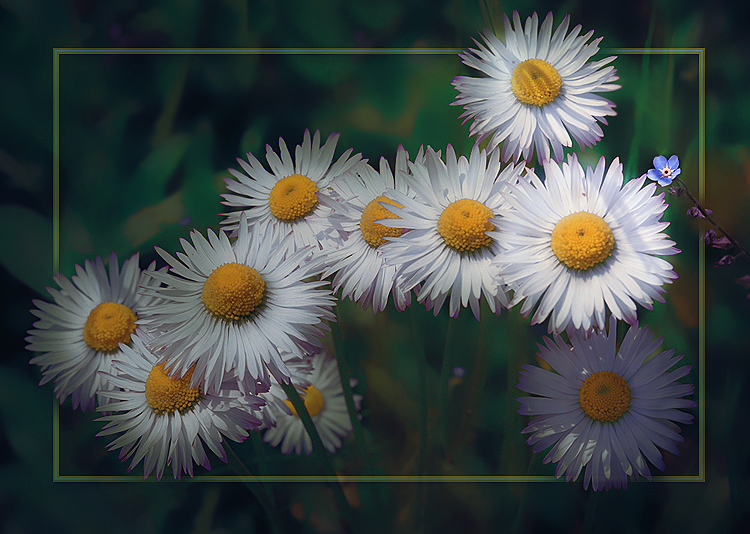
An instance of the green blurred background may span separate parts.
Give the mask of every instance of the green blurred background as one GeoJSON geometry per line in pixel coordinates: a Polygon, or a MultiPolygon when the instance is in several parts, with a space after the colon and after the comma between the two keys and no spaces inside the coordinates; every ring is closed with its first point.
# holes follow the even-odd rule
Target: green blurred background
{"type": "MultiPolygon", "coordinates": [[[[602,48],[705,48],[705,201],[737,239],[750,244],[750,172],[748,78],[749,42],[744,33],[750,10],[721,2],[563,2],[346,2],[138,1],[107,3],[85,0],[58,2],[0,0],[0,184],[0,268],[3,300],[0,375],[0,532],[265,532],[269,526],[263,511],[242,483],[193,480],[142,482],[140,464],[125,482],[92,481],[93,477],[126,475],[115,453],[107,453],[94,415],[71,411],[69,401],[60,408],[59,475],[89,477],[89,482],[53,481],[53,398],[51,386],[39,387],[40,371],[29,364],[24,338],[33,321],[31,299],[44,298],[53,272],[53,48],[84,50],[122,48],[380,48],[405,50],[396,54],[166,54],[63,53],[59,54],[59,270],[70,276],[76,263],[115,250],[122,260],[140,250],[142,267],[155,258],[154,244],[173,253],[192,228],[218,228],[226,170],[249,150],[264,160],[265,144],[300,144],[304,128],[341,133],[336,155],[351,147],[374,163],[383,155],[392,162],[399,143],[414,153],[422,143],[467,153],[473,143],[453,101],[452,77],[471,73],[454,53],[409,54],[408,49],[465,49],[486,25],[502,29],[502,13],[555,12],[555,26],[565,15],[603,39],[602,48]]],[[[667,476],[695,476],[705,453],[705,482],[636,482],[627,490],[597,495],[582,490],[582,482],[347,483],[345,490],[357,531],[487,531],[738,532],[750,518],[750,431],[742,418],[747,404],[749,292],[733,281],[750,272],[750,261],[715,269],[721,250],[705,249],[705,449],[700,446],[699,422],[682,430],[686,438],[678,458],[667,454],[667,476]]],[[[551,475],[555,466],[543,466],[519,433],[527,421],[516,414],[518,366],[533,361],[545,327],[530,328],[514,309],[495,318],[486,309],[480,325],[465,310],[456,321],[428,315],[418,304],[413,312],[372,315],[346,301],[337,306],[347,359],[363,396],[364,445],[349,440],[335,458],[335,468],[348,475],[391,475],[551,475]],[[425,334],[427,409],[421,412],[418,377],[423,375],[412,335],[412,319],[425,334]],[[418,446],[426,428],[428,438],[421,464],[418,446]]],[[[644,173],[656,154],[680,155],[684,179],[695,194],[699,192],[699,63],[697,54],[620,56],[616,61],[622,89],[609,95],[619,111],[604,129],[604,141],[580,157],[586,163],[620,156],[628,179],[644,173]]],[[[694,367],[689,380],[698,385],[700,224],[686,216],[687,199],[667,196],[669,232],[683,252],[673,262],[680,277],[668,290],[667,301],[640,318],[694,367]]],[[[285,530],[340,533],[345,527],[324,483],[270,483],[285,530]]],[[[254,438],[232,448],[254,473],[280,476],[321,474],[321,467],[312,460],[284,457],[254,438]]],[[[234,475],[231,468],[214,459],[212,475],[234,475]]]]}

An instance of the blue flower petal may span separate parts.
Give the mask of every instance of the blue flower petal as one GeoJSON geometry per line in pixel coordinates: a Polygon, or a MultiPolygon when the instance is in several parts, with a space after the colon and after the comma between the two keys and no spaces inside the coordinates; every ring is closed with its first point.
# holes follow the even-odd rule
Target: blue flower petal
{"type": "Polygon", "coordinates": [[[653,163],[655,168],[660,171],[665,167],[667,166],[667,160],[663,155],[659,155],[653,159],[653,163]]]}
{"type": "Polygon", "coordinates": [[[657,169],[649,169],[647,173],[648,178],[654,181],[661,181],[662,177],[662,176],[661,172],[656,170],[657,169]]]}
{"type": "Polygon", "coordinates": [[[658,181],[659,185],[663,187],[665,187],[673,183],[673,175],[669,177],[661,176],[660,174],[658,181]]]}
{"type": "Polygon", "coordinates": [[[679,166],[679,159],[677,155],[672,155],[669,159],[668,164],[669,168],[673,170],[677,169],[679,166]]]}

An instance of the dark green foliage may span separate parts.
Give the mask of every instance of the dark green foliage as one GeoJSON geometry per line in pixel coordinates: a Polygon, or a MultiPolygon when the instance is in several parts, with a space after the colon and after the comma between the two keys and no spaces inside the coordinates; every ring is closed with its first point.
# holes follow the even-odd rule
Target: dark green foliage
{"type": "MultiPolygon", "coordinates": [[[[369,3],[332,1],[310,3],[218,1],[44,2],[14,0],[0,7],[0,107],[0,261],[4,301],[0,371],[0,530],[4,532],[266,532],[271,526],[263,509],[242,483],[203,480],[172,482],[170,470],[160,484],[140,481],[141,464],[129,476],[115,454],[106,451],[95,414],[71,413],[69,401],[59,408],[59,473],[53,473],[52,386],[37,387],[40,371],[29,365],[23,338],[35,319],[27,310],[52,282],[53,262],[68,276],[86,259],[116,251],[121,261],[140,250],[142,267],[155,258],[154,245],[173,253],[191,229],[219,228],[226,171],[249,151],[265,162],[265,144],[277,149],[279,136],[291,147],[301,143],[304,129],[341,133],[336,158],[349,146],[376,165],[382,155],[392,163],[399,143],[414,155],[422,143],[467,154],[473,142],[454,105],[453,76],[471,74],[455,54],[360,53],[357,48],[468,48],[486,24],[502,28],[501,13],[555,10],[555,24],[569,11],[573,23],[604,37],[601,47],[706,47],[705,201],[746,246],[750,241],[747,67],[750,46],[744,34],[747,16],[700,3],[664,1],[616,5],[607,2],[519,3],[382,1],[369,3]],[[235,52],[174,54],[60,53],[54,80],[53,48],[229,48],[235,52]],[[53,174],[59,170],[59,221],[53,221],[53,174]],[[59,130],[53,130],[53,91],[59,90],[59,130]],[[347,53],[307,53],[308,48],[347,48],[347,53]],[[263,53],[259,48],[299,48],[294,54],[263,53]],[[59,232],[59,257],[53,257],[53,232],[59,232]],[[94,481],[99,476],[127,478],[128,482],[94,481]],[[53,481],[56,477],[85,477],[83,482],[53,481]],[[54,139],[59,141],[59,161],[54,159],[54,139]]],[[[705,337],[700,338],[699,222],[685,216],[685,199],[667,196],[669,233],[683,252],[672,261],[680,277],[667,291],[667,301],[639,317],[692,365],[697,401],[699,344],[705,338],[706,445],[701,449],[699,423],[685,428],[681,457],[667,457],[667,476],[698,475],[700,450],[706,453],[705,483],[637,482],[626,492],[586,493],[579,482],[358,482],[343,486],[359,531],[491,531],[736,532],[747,522],[750,451],[744,407],[747,403],[748,302],[742,288],[731,281],[749,272],[748,261],[715,270],[719,252],[706,249],[705,337]]],[[[363,398],[362,421],[367,462],[352,438],[333,458],[334,469],[352,475],[413,475],[418,471],[441,476],[552,475],[555,468],[531,453],[520,432],[527,422],[516,413],[518,367],[534,361],[535,346],[544,333],[513,310],[496,318],[484,307],[481,325],[465,309],[452,326],[444,313],[435,318],[416,303],[415,317],[424,332],[424,355],[415,352],[410,312],[365,313],[346,301],[337,307],[343,334],[343,350],[363,398]],[[466,371],[460,379],[452,373],[457,365],[466,371]]],[[[699,186],[699,68],[697,55],[622,55],[615,61],[623,88],[607,96],[618,104],[601,144],[582,153],[583,165],[620,156],[627,179],[644,173],[656,154],[680,154],[684,180],[697,195],[699,186]]],[[[266,485],[289,531],[342,532],[341,514],[323,483],[270,482],[266,485]]],[[[319,475],[323,468],[305,458],[285,457],[255,436],[233,449],[252,473],[271,476],[319,475]]],[[[212,456],[213,476],[233,476],[233,471],[212,456]]]]}

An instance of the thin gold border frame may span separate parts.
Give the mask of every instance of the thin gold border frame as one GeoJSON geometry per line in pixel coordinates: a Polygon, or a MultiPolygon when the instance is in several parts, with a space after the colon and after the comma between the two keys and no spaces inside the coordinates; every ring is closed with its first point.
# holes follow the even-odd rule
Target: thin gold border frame
{"type": "MultiPolygon", "coordinates": [[[[464,51],[460,49],[444,48],[385,49],[381,48],[258,49],[204,49],[182,48],[158,49],[143,48],[101,49],[53,48],[53,272],[59,272],[59,237],[60,231],[59,176],[59,58],[63,55],[97,55],[106,54],[129,55],[339,55],[350,54],[373,55],[454,55],[464,51]]],[[[549,482],[562,480],[552,476],[343,476],[197,476],[191,480],[198,482],[424,482],[549,482]]],[[[674,476],[654,476],[652,481],[667,482],[705,482],[705,245],[701,239],[699,247],[699,281],[698,414],[699,436],[699,464],[698,475],[674,476]]],[[[605,53],[636,55],[699,55],[699,158],[698,162],[699,182],[699,202],[705,203],[705,48],[623,48],[619,49],[602,49],[605,53]]],[[[79,476],[59,475],[59,404],[53,397],[53,482],[157,482],[152,478],[130,475],[116,476],[79,476]]]]}

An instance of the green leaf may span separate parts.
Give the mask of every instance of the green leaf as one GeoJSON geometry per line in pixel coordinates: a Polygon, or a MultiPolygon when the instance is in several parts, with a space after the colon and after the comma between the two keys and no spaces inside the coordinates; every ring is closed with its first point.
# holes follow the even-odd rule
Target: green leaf
{"type": "Polygon", "coordinates": [[[0,210],[0,226],[3,230],[0,239],[0,263],[16,278],[39,293],[43,293],[46,286],[50,284],[53,268],[52,223],[37,212],[19,205],[1,205],[0,210]]]}
{"type": "Polygon", "coordinates": [[[217,173],[214,169],[211,160],[214,144],[214,131],[209,123],[204,123],[198,129],[193,137],[190,151],[185,162],[184,203],[187,216],[191,217],[191,225],[203,231],[204,227],[218,226],[220,218],[217,214],[225,208],[220,204],[221,199],[220,192],[224,192],[224,184],[220,176],[229,176],[226,172],[217,173]]]}
{"type": "MultiPolygon", "coordinates": [[[[13,450],[23,464],[29,475],[33,473],[36,477],[51,476],[51,465],[49,461],[51,448],[51,419],[52,405],[51,388],[47,387],[43,391],[26,375],[6,366],[0,366],[0,379],[4,385],[0,390],[0,415],[8,441],[13,450]],[[22,399],[23,409],[18,408],[22,399]]],[[[28,353],[17,357],[29,357],[28,353]]]]}

